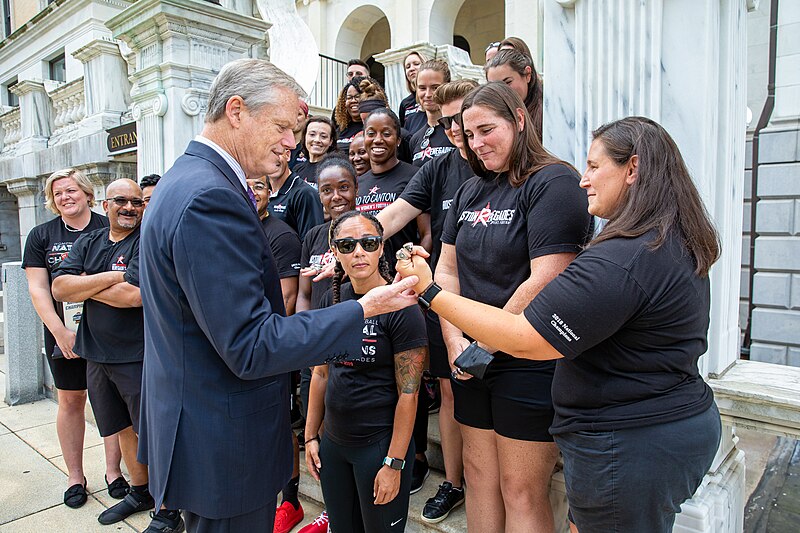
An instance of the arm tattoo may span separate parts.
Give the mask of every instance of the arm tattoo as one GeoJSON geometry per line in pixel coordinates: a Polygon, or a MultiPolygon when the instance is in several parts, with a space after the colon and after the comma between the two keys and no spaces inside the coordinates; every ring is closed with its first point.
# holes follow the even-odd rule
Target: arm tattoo
{"type": "Polygon", "coordinates": [[[399,394],[415,394],[419,390],[420,382],[424,366],[424,362],[428,352],[427,346],[417,348],[395,354],[395,375],[399,394]]]}

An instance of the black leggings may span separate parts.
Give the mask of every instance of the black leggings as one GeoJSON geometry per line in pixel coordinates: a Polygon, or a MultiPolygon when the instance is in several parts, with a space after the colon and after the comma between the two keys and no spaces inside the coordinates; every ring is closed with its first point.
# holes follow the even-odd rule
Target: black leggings
{"type": "Polygon", "coordinates": [[[330,521],[332,531],[354,533],[395,532],[403,532],[407,521],[414,453],[413,438],[408,448],[405,459],[406,464],[402,472],[399,492],[395,499],[385,505],[375,505],[373,495],[375,478],[387,454],[391,438],[391,434],[372,444],[364,446],[344,446],[334,443],[323,434],[320,445],[320,459],[322,466],[320,472],[322,491],[330,521]]]}

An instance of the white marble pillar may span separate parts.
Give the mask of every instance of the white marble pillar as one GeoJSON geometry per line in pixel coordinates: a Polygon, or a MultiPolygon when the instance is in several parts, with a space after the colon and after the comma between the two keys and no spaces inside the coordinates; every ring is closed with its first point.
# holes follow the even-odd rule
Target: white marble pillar
{"type": "MultiPolygon", "coordinates": [[[[738,302],[740,271],[743,190],[740,177],[744,169],[745,102],[746,0],[544,0],[544,29],[547,45],[544,52],[545,84],[544,144],[556,154],[583,169],[593,129],[609,121],[631,115],[646,115],[662,124],[677,143],[720,234],[723,255],[711,271],[712,299],[709,349],[699,365],[704,376],[721,375],[739,356],[738,302]]],[[[675,531],[741,531],[744,500],[744,461],[731,427],[724,427],[722,444],[712,468],[694,498],[684,505],[685,512],[677,517],[675,531]]]]}
{"type": "Polygon", "coordinates": [[[231,11],[213,3],[194,0],[139,0],[105,24],[113,31],[114,38],[123,41],[132,51],[134,68],[130,78],[133,84],[131,112],[137,124],[138,146],[138,177],[153,173],[162,174],[184,151],[188,143],[202,129],[209,86],[223,65],[233,60],[245,57],[261,57],[269,24],[262,20],[231,11]]]}
{"type": "Polygon", "coordinates": [[[295,79],[308,95],[315,85],[319,71],[319,49],[311,30],[298,14],[295,0],[256,0],[257,7],[263,19],[269,22],[269,60],[295,79]]]}
{"type": "Polygon", "coordinates": [[[107,37],[106,39],[95,39],[74,52],[73,56],[83,63],[86,116],[81,122],[78,137],[120,125],[120,116],[127,111],[131,103],[131,85],[128,79],[127,65],[122,57],[117,43],[107,37]]]}
{"type": "Polygon", "coordinates": [[[50,99],[41,80],[22,80],[10,90],[18,96],[20,104],[21,132],[21,138],[16,146],[16,155],[22,155],[46,148],[52,129],[52,107],[50,99]]]}
{"type": "Polygon", "coordinates": [[[44,208],[45,200],[43,190],[44,180],[34,177],[24,177],[6,181],[5,184],[9,192],[17,197],[18,201],[18,207],[21,247],[24,251],[25,242],[28,234],[33,227],[46,221],[54,217],[44,208]]]}
{"type": "Polygon", "coordinates": [[[374,55],[375,60],[383,64],[385,75],[384,87],[390,103],[390,107],[396,111],[399,109],[400,102],[409,94],[407,89],[403,61],[406,55],[413,51],[417,51],[427,59],[432,59],[436,57],[436,47],[427,42],[419,42],[411,45],[399,48],[386,50],[384,53],[374,55]]]}

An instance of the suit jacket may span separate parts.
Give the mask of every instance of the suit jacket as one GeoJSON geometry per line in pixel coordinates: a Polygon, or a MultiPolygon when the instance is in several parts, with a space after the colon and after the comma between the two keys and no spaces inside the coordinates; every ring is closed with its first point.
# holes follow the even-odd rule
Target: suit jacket
{"type": "Polygon", "coordinates": [[[193,141],[159,183],[143,221],[140,250],[141,286],[145,323],[145,347],[139,453],[140,461],[149,465],[150,487],[158,506],[162,501],[171,509],[184,509],[210,519],[237,516],[274,503],[278,492],[290,477],[292,466],[289,412],[289,371],[359,355],[364,312],[356,301],[285,318],[277,269],[257,213],[232,169],[211,147],[193,141]]]}

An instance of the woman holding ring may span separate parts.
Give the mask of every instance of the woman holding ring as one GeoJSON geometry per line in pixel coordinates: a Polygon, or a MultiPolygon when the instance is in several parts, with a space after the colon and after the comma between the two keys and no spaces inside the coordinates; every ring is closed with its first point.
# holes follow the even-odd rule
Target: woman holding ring
{"type": "Polygon", "coordinates": [[[720,441],[720,420],[712,392],[698,372],[697,360],[706,351],[710,304],[709,269],[719,256],[718,238],[676,144],[662,126],[644,117],[628,117],[596,129],[581,184],[589,199],[589,213],[610,220],[603,230],[560,276],[547,285],[521,313],[497,309],[443,291],[436,296],[428,267],[421,258],[399,261],[398,270],[404,275],[417,275],[420,279],[416,289],[435,311],[473,337],[523,360],[559,360],[552,387],[556,414],[551,430],[562,453],[571,518],[580,532],[629,531],[670,532],[681,503],[692,496],[710,466],[720,441]]]}

